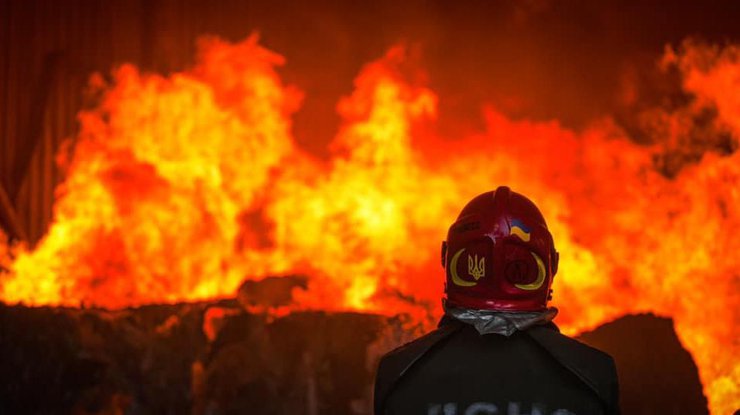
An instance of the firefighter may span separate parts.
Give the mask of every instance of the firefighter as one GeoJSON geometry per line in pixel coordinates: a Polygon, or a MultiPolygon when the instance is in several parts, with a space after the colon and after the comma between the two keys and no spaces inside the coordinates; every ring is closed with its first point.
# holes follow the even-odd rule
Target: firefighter
{"type": "Polygon", "coordinates": [[[542,214],[530,200],[504,186],[476,197],[469,202],[449,229],[447,240],[442,243],[442,262],[446,272],[444,314],[438,329],[387,354],[381,360],[376,378],[374,402],[376,415],[407,415],[416,414],[439,415],[546,415],[619,414],[616,367],[611,356],[561,334],[553,321],[558,309],[546,306],[551,297],[551,285],[557,270],[559,256],[542,214]]]}

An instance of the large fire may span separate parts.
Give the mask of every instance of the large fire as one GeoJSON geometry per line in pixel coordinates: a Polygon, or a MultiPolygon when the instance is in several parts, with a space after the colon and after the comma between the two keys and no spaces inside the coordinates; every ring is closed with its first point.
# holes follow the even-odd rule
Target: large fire
{"type": "Polygon", "coordinates": [[[485,109],[486,129],[473,137],[436,137],[433,129],[438,99],[433,91],[405,76],[405,49],[394,47],[383,58],[366,66],[355,81],[355,91],[337,105],[343,123],[332,145],[333,159],[319,160],[298,148],[291,134],[291,116],[300,106],[301,92],[282,84],[276,69],[284,58],[260,46],[255,36],[235,45],[212,38],[202,40],[196,67],[167,77],[141,73],[131,64],[115,70],[111,83],[96,75],[90,83],[102,96],[97,108],[79,113],[81,129],[71,158],[65,162],[66,179],[58,190],[52,226],[34,249],[0,243],[0,299],[9,304],[121,307],[232,296],[243,280],[294,273],[311,276],[307,289],[295,292],[296,309],[363,310],[382,313],[439,314],[443,275],[439,262],[439,243],[461,206],[472,197],[504,183],[529,196],[543,209],[561,253],[561,270],[555,280],[555,304],[562,310],[557,322],[570,334],[586,330],[627,313],[649,312],[673,318],[682,343],[695,357],[713,414],[729,413],[740,405],[739,321],[740,261],[740,152],[706,152],[667,175],[661,166],[666,154],[688,150],[697,114],[711,112],[711,129],[729,136],[736,147],[740,133],[740,49],[731,46],[721,49],[686,43],[679,52],[667,51],[662,64],[679,70],[689,103],[673,110],[646,110],[642,120],[654,130],[653,145],[639,145],[608,117],[581,131],[570,131],[556,123],[510,119],[493,108],[485,109]]]}

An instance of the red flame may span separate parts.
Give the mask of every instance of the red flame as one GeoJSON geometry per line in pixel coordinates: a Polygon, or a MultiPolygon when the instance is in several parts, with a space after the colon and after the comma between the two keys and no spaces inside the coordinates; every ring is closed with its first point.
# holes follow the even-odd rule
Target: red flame
{"type": "Polygon", "coordinates": [[[740,133],[740,62],[737,47],[721,49],[687,43],[680,53],[667,51],[663,64],[679,69],[690,103],[678,109],[645,111],[642,120],[651,126],[654,145],[638,145],[609,117],[580,132],[565,129],[556,122],[513,121],[492,107],[485,110],[486,129],[473,137],[436,138],[429,127],[436,119],[437,97],[429,88],[411,83],[403,74],[404,48],[393,48],[385,57],[366,66],[356,80],[354,92],[337,106],[343,124],[332,146],[334,157],[327,162],[313,158],[297,148],[291,134],[291,114],[299,108],[300,92],[283,85],[275,70],[283,58],[259,46],[255,37],[233,46],[213,38],[202,41],[199,62],[193,69],[166,77],[141,73],[130,64],[115,71],[112,84],[93,79],[104,99],[96,109],[80,113],[81,129],[65,183],[59,188],[52,226],[34,250],[0,244],[0,265],[9,270],[0,276],[0,298],[9,303],[72,305],[89,304],[113,308],[157,302],[173,302],[232,296],[243,279],[259,279],[272,274],[301,273],[312,276],[307,290],[295,292],[296,308],[349,309],[386,313],[409,312],[420,317],[429,309],[438,315],[443,276],[438,257],[439,243],[461,206],[472,197],[504,183],[532,198],[546,215],[561,255],[561,270],[555,280],[555,302],[562,310],[557,322],[569,333],[583,331],[627,313],[650,312],[674,318],[679,338],[696,359],[712,413],[729,413],[738,406],[740,376],[738,322],[740,275],[740,153],[703,152],[668,177],[658,161],[670,152],[691,152],[695,115],[711,110],[711,131],[728,135],[736,147],[740,133]]]}

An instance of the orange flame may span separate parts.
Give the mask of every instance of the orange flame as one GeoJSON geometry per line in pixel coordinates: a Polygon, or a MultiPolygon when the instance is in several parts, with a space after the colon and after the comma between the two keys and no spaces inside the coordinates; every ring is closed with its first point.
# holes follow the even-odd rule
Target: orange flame
{"type": "Polygon", "coordinates": [[[736,146],[740,131],[740,61],[737,47],[720,49],[687,43],[679,54],[669,50],[662,63],[679,68],[692,103],[679,110],[646,112],[651,125],[658,125],[653,146],[638,146],[608,117],[581,131],[571,131],[554,122],[514,121],[492,108],[485,109],[486,130],[472,137],[437,138],[429,127],[436,117],[437,96],[426,87],[412,83],[403,75],[404,48],[394,48],[383,58],[366,66],[356,80],[354,93],[338,105],[343,124],[332,146],[334,157],[328,162],[314,159],[297,148],[291,134],[291,115],[299,106],[301,93],[282,84],[274,68],[284,59],[262,47],[252,37],[234,46],[212,38],[201,41],[199,63],[191,70],[166,77],[139,73],[132,65],[118,68],[110,85],[93,78],[104,99],[96,109],[80,113],[81,129],[66,180],[59,189],[52,226],[34,250],[0,245],[0,298],[9,303],[72,305],[89,304],[113,308],[157,302],[173,302],[232,296],[242,280],[286,273],[303,273],[312,276],[307,290],[295,292],[296,308],[349,309],[387,313],[438,313],[443,278],[438,256],[439,243],[461,206],[471,197],[504,183],[529,196],[544,210],[562,256],[561,270],[555,280],[555,302],[562,310],[557,322],[570,334],[589,329],[626,313],[650,312],[674,318],[679,338],[696,359],[712,413],[729,413],[740,405],[740,374],[737,306],[740,294],[740,238],[740,152],[723,155],[707,152],[669,178],[656,168],[656,158],[677,148],[685,150],[693,114],[712,109],[714,130],[730,135],[736,146]]]}

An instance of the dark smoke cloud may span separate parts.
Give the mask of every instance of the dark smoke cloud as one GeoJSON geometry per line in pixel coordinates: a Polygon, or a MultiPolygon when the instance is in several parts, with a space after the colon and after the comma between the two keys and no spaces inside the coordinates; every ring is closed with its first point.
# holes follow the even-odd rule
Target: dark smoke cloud
{"type": "Polygon", "coordinates": [[[627,124],[635,108],[623,98],[631,81],[640,81],[640,98],[645,100],[680,99],[680,88],[664,73],[659,73],[656,66],[667,45],[679,46],[688,37],[719,44],[737,41],[740,37],[740,27],[736,23],[740,3],[729,1],[706,2],[620,1],[612,0],[595,2],[583,0],[557,2],[536,0],[522,1],[384,1],[364,2],[317,1],[300,5],[277,2],[254,3],[249,6],[250,24],[261,31],[264,43],[288,58],[284,76],[307,92],[305,105],[296,118],[296,133],[304,146],[320,153],[334,134],[337,123],[333,111],[339,97],[350,93],[352,80],[364,64],[380,56],[393,44],[403,41],[421,50],[421,66],[428,71],[430,86],[441,96],[439,130],[444,136],[458,137],[480,128],[480,106],[490,103],[512,116],[539,119],[559,119],[565,126],[578,128],[605,114],[621,114],[627,124]]]}

